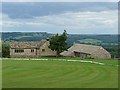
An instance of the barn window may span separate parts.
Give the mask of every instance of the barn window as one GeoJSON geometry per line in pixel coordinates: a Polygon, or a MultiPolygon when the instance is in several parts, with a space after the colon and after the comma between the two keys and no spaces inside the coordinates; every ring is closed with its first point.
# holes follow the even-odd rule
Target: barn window
{"type": "Polygon", "coordinates": [[[31,49],[31,52],[34,52],[34,49],[31,49]]]}
{"type": "Polygon", "coordinates": [[[42,52],[45,52],[45,49],[42,49],[42,52]]]}
{"type": "Polygon", "coordinates": [[[17,53],[17,50],[15,48],[15,53],[17,53]]]}
{"type": "Polygon", "coordinates": [[[22,52],[24,52],[23,48],[21,51],[22,52]]]}
{"type": "Polygon", "coordinates": [[[15,53],[23,53],[25,51],[22,49],[15,49],[15,53]]]}

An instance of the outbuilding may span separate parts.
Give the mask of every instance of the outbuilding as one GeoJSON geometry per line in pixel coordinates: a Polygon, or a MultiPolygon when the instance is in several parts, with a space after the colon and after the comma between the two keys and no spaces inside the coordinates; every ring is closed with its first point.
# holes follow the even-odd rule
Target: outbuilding
{"type": "Polygon", "coordinates": [[[97,58],[106,59],[110,59],[111,58],[111,54],[101,46],[90,45],[82,44],[76,44],[75,42],[75,44],[68,49],[68,50],[61,53],[59,54],[63,56],[74,57],[89,58],[97,58]]]}

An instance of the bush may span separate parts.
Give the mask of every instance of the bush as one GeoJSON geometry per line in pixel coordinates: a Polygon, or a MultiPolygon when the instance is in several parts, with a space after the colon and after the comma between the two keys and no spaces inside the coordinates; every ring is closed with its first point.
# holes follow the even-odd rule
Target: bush
{"type": "Polygon", "coordinates": [[[10,47],[8,43],[4,42],[2,44],[2,57],[4,57],[9,58],[10,56],[10,47]]]}

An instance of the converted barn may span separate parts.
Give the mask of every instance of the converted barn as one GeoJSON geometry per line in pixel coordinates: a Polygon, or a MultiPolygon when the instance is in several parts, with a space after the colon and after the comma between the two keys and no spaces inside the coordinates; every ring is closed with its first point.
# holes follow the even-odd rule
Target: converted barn
{"type": "Polygon", "coordinates": [[[56,56],[56,51],[52,51],[49,47],[48,49],[49,43],[49,41],[45,40],[40,40],[42,41],[32,42],[12,42],[10,45],[10,56],[13,57],[33,57],[48,56],[56,56]]]}
{"type": "Polygon", "coordinates": [[[111,54],[106,50],[102,47],[100,46],[90,45],[80,44],[76,44],[76,43],[67,50],[69,51],[65,51],[61,53],[59,53],[63,56],[75,57],[88,58],[95,58],[110,59],[111,58],[111,54]]]}

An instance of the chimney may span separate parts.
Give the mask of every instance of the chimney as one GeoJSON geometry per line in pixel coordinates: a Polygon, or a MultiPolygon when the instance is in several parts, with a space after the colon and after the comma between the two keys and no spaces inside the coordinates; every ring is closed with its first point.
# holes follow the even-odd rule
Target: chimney
{"type": "Polygon", "coordinates": [[[49,38],[46,38],[47,41],[49,41],[49,38]]]}
{"type": "Polygon", "coordinates": [[[73,45],[77,44],[75,43],[74,41],[73,45]]]}

